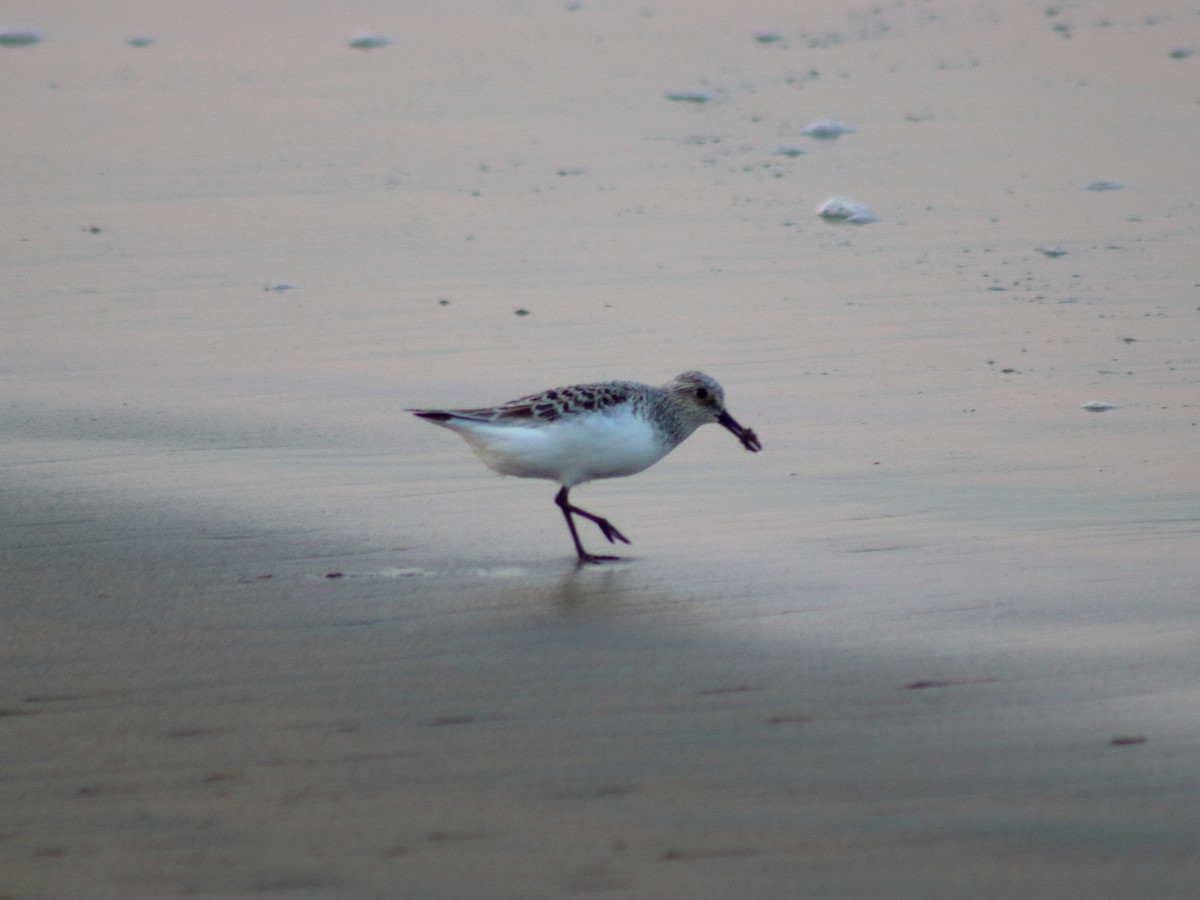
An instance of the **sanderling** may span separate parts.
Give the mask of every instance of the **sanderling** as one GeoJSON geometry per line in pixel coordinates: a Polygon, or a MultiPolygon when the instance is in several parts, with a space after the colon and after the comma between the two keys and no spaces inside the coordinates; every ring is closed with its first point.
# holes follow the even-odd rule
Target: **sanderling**
{"type": "Polygon", "coordinates": [[[701,426],[715,421],[733,433],[747,450],[757,453],[762,446],[754,431],[739,425],[725,409],[723,389],[713,378],[691,370],[658,387],[625,380],[560,387],[491,407],[471,409],[408,409],[417,416],[459,433],[488,467],[503,475],[548,479],[562,485],[554,500],[565,517],[580,562],[594,563],[619,557],[593,555],[584,550],[572,517],[577,514],[595,523],[610,543],[630,541],[608,520],[569,503],[569,489],[587,481],[637,474],[660,460],[701,426]]]}

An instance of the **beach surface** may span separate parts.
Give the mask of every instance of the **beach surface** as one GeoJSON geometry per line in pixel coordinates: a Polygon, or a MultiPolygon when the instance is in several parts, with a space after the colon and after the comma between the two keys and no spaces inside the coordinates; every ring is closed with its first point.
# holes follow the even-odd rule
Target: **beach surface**
{"type": "MultiPolygon", "coordinates": [[[[0,28],[36,28],[38,40],[0,45],[4,276],[0,352],[0,898],[312,897],[545,898],[591,893],[630,898],[1158,898],[1191,896],[1200,877],[1200,197],[1200,16],[1194,2],[738,2],[435,2],[75,3],[6,4],[0,28]],[[639,477],[583,485],[571,497],[631,537],[623,562],[578,568],[549,482],[496,478],[458,438],[402,410],[488,405],[557,385],[619,378],[658,383],[691,368],[721,380],[733,415],[763,439],[761,454],[708,427],[639,477]],[[817,206],[838,195],[869,206],[875,220],[858,225],[818,217],[817,206]],[[821,140],[803,128],[829,117],[854,130],[821,140]]],[[[606,549],[594,527],[580,523],[589,550],[606,549]]]]}

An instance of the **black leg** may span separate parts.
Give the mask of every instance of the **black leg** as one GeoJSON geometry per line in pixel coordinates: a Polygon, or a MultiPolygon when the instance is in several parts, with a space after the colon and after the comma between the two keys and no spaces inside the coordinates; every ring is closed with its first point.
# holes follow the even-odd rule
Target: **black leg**
{"type": "Polygon", "coordinates": [[[573,515],[579,515],[595,523],[611,544],[618,540],[629,545],[629,541],[610,521],[570,504],[568,498],[569,488],[564,485],[555,497],[555,502],[563,512],[580,561],[592,563],[620,559],[615,556],[594,555],[585,551],[579,538],[573,519],[573,515]]]}

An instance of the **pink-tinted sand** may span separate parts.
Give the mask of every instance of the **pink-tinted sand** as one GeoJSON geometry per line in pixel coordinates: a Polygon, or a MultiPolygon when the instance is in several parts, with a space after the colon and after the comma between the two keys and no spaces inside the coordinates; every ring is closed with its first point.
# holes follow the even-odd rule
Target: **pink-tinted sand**
{"type": "Polygon", "coordinates": [[[547,898],[587,892],[631,898],[1156,898],[1189,896],[1200,877],[1200,205],[1200,54],[1200,17],[1193,2],[767,3],[609,2],[80,4],[49,0],[1,14],[45,32],[40,44],[0,47],[4,273],[0,341],[0,898],[312,897],[547,898]],[[494,478],[457,438],[403,414],[403,406],[482,405],[570,381],[628,378],[656,382],[693,367],[723,381],[733,414],[764,440],[756,456],[711,427],[638,478],[582,486],[572,498],[615,522],[633,541],[626,563],[578,570],[549,483],[494,478]],[[813,210],[833,194],[867,203],[881,220],[859,227],[823,222],[813,210]],[[801,127],[830,115],[857,129],[834,142],[803,137],[801,127]],[[391,45],[358,51],[345,42],[363,30],[391,36],[391,45]],[[708,102],[669,101],[668,92],[702,90],[708,102]]]}

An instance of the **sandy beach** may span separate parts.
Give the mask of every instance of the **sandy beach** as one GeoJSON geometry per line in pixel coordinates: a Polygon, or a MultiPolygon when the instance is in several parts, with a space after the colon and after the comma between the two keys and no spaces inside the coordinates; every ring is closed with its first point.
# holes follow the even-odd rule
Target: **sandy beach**
{"type": "Polygon", "coordinates": [[[0,8],[0,29],[34,28],[31,41],[0,43],[4,273],[0,373],[0,900],[180,897],[535,899],[592,893],[631,898],[1122,898],[1190,897],[1200,876],[1200,204],[1200,14],[1194,2],[731,2],[701,9],[688,2],[289,2],[92,5],[45,0],[0,8]],[[662,381],[691,368],[720,379],[733,414],[763,439],[753,456],[720,428],[706,428],[641,476],[582,485],[571,498],[617,523],[633,542],[621,563],[579,568],[548,482],[494,477],[457,437],[403,413],[404,407],[482,406],[574,381],[662,381]],[[827,221],[815,210],[836,195],[870,207],[870,223],[827,221]],[[853,129],[823,140],[804,128],[825,118],[853,129]]]}

